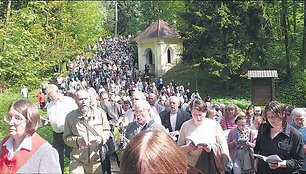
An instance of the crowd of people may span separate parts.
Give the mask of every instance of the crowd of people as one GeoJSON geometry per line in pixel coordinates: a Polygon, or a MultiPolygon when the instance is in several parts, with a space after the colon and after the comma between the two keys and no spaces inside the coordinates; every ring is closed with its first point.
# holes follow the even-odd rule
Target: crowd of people
{"type": "Polygon", "coordinates": [[[8,136],[0,143],[1,158],[0,169],[1,173],[11,172],[16,173],[26,171],[31,173],[64,172],[64,155],[70,159],[69,169],[71,173],[111,173],[110,156],[116,157],[121,173],[201,173],[205,174],[232,173],[236,174],[249,173],[256,173],[260,174],[306,172],[306,166],[303,162],[306,145],[306,114],[305,109],[284,106],[275,101],[270,102],[263,108],[251,105],[245,109],[233,104],[215,104],[209,95],[202,98],[197,90],[191,91],[191,84],[179,85],[173,80],[166,84],[161,76],[154,80],[140,74],[134,66],[134,59],[128,39],[119,40],[108,38],[100,40],[96,47],[95,57],[90,59],[80,55],[73,61],[68,62],[69,77],[59,77],[56,84],[44,84],[38,100],[41,108],[46,109],[48,118],[45,124],[50,124],[53,131],[53,148],[36,133],[39,121],[38,107],[25,99],[14,102],[9,108],[6,120],[8,127],[8,136]],[[44,95],[48,96],[48,100],[42,100],[44,95]],[[269,160],[261,156],[270,156],[269,160]],[[48,158],[51,163],[45,163],[48,158]]]}

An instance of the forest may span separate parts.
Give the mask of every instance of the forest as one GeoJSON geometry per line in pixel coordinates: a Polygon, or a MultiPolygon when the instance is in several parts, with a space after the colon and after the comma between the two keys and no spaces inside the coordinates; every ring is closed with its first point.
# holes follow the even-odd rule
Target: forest
{"type": "Polygon", "coordinates": [[[73,59],[79,54],[90,56],[95,50],[94,46],[100,37],[114,37],[115,32],[119,37],[136,36],[153,22],[160,18],[180,31],[184,44],[183,61],[193,62],[195,68],[201,68],[207,77],[211,79],[222,88],[230,91],[233,87],[239,87],[240,79],[247,79],[247,70],[277,70],[279,75],[278,84],[283,101],[298,106],[303,106],[306,101],[306,74],[305,70],[306,54],[306,20],[305,15],[306,5],[304,1],[283,0],[279,1],[192,1],[188,0],[182,1],[19,1],[5,0],[0,2],[0,84],[7,84],[10,88],[16,85],[39,86],[42,81],[47,81],[64,73],[63,69],[66,62],[73,59]],[[118,8],[118,18],[115,14],[116,4],[118,8]]]}

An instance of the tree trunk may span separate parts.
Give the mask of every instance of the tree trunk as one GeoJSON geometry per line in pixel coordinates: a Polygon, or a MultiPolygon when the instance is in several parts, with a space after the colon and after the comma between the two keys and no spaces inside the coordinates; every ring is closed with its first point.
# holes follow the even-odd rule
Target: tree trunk
{"type": "Polygon", "coordinates": [[[304,67],[305,66],[306,60],[306,1],[304,0],[304,19],[303,34],[303,41],[302,50],[301,63],[304,67]]]}
{"type": "Polygon", "coordinates": [[[293,32],[296,33],[297,32],[296,29],[296,17],[297,3],[296,1],[291,2],[293,3],[293,32]]]}
{"type": "Polygon", "coordinates": [[[4,31],[3,38],[2,47],[1,51],[5,51],[6,47],[6,43],[5,40],[7,35],[7,31],[8,25],[10,18],[11,4],[11,0],[8,0],[7,5],[6,18],[5,22],[4,31]]]}
{"type": "Polygon", "coordinates": [[[282,25],[283,33],[285,37],[285,53],[286,63],[286,67],[287,77],[289,78],[285,78],[289,80],[291,76],[290,60],[289,53],[289,49],[288,32],[288,23],[286,15],[287,15],[287,7],[285,3],[286,3],[285,0],[282,0],[282,12],[281,10],[282,16],[282,25]]]}

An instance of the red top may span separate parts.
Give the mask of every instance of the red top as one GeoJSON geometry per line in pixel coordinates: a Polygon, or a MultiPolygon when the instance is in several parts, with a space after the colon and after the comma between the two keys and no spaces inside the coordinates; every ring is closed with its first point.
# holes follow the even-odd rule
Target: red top
{"type": "Polygon", "coordinates": [[[40,93],[38,96],[38,102],[41,103],[45,102],[45,97],[43,93],[40,93]]]}
{"type": "Polygon", "coordinates": [[[19,168],[25,163],[27,162],[27,161],[41,145],[45,143],[46,141],[36,133],[34,133],[32,137],[32,149],[33,150],[29,151],[25,149],[20,149],[11,160],[8,160],[7,155],[8,157],[8,152],[7,148],[2,145],[7,141],[9,137],[8,136],[3,139],[1,146],[1,153],[0,158],[1,156],[0,167],[0,173],[16,173],[19,168]]]}

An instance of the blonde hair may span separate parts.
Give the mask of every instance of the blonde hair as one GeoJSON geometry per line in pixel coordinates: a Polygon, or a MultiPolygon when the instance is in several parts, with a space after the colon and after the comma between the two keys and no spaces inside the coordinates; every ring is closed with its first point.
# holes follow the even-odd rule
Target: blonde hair
{"type": "Polygon", "coordinates": [[[228,110],[227,112],[228,108],[234,108],[235,110],[235,115],[237,116],[239,109],[237,105],[230,103],[232,104],[228,104],[224,109],[224,111],[223,116],[226,117],[228,116],[228,110]]]}
{"type": "Polygon", "coordinates": [[[207,113],[206,117],[211,119],[215,120],[216,112],[216,110],[214,109],[209,109],[207,112],[207,113]]]}

